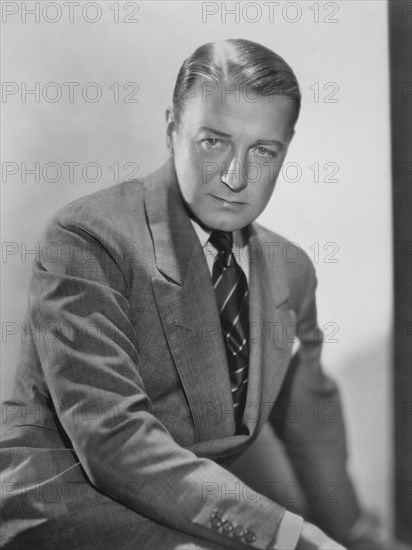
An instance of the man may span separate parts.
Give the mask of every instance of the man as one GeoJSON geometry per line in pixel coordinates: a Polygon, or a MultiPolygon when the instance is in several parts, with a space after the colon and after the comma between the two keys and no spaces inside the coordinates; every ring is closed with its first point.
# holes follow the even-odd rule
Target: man
{"type": "Polygon", "coordinates": [[[360,507],[345,469],[346,453],[343,424],[313,421],[312,403],[340,405],[336,385],[322,373],[320,363],[321,337],[316,320],[314,269],[305,253],[295,262],[286,261],[282,252],[289,242],[254,222],[268,203],[291,141],[300,106],[299,86],[289,65],[266,47],[244,40],[228,40],[199,47],[183,65],[177,79],[172,106],[167,112],[167,143],[171,157],[161,169],[140,181],[128,181],[82,198],[64,207],[49,220],[43,236],[41,258],[34,264],[26,331],[13,399],[3,404],[4,439],[2,444],[3,490],[1,548],[198,549],[216,550],[225,548],[326,549],[342,548],[333,538],[352,546],[363,537],[360,507]],[[309,519],[324,530],[250,488],[231,472],[231,464],[253,444],[267,421],[280,435],[303,489],[333,487],[337,499],[312,499],[309,519]],[[298,422],[288,422],[281,413],[287,403],[297,403],[302,414],[298,422]],[[292,342],[297,334],[301,347],[291,360],[292,342]]]}

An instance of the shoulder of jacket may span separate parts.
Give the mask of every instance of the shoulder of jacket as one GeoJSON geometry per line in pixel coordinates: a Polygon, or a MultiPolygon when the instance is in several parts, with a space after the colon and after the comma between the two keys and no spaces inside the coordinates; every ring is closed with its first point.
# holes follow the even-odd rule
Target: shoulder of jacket
{"type": "Polygon", "coordinates": [[[267,228],[256,222],[253,223],[260,242],[267,248],[271,246],[278,252],[284,263],[286,268],[291,270],[302,269],[312,271],[314,268],[312,261],[309,256],[298,243],[287,238],[282,235],[267,228]]]}
{"type": "Polygon", "coordinates": [[[56,210],[46,221],[46,229],[58,224],[58,225],[84,227],[88,226],[92,230],[102,224],[108,224],[116,226],[120,223],[126,223],[128,216],[132,217],[133,213],[137,214],[140,204],[143,205],[143,186],[141,180],[128,180],[94,192],[75,199],[56,210]]]}

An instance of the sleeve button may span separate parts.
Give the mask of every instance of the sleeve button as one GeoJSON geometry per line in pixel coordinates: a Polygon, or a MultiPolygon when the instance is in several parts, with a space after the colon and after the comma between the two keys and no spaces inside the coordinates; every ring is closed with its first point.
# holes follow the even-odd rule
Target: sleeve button
{"type": "Polygon", "coordinates": [[[218,529],[221,527],[223,522],[222,521],[218,516],[213,515],[211,518],[211,524],[213,528],[218,529]]]}
{"type": "Polygon", "coordinates": [[[233,530],[233,526],[229,521],[225,521],[223,524],[223,531],[228,534],[233,530]]]}
{"type": "Polygon", "coordinates": [[[256,541],[256,536],[254,532],[250,531],[247,531],[245,535],[245,539],[247,543],[252,543],[256,541]]]}
{"type": "Polygon", "coordinates": [[[239,539],[243,537],[245,533],[244,529],[240,526],[236,526],[233,531],[234,536],[239,539]]]}

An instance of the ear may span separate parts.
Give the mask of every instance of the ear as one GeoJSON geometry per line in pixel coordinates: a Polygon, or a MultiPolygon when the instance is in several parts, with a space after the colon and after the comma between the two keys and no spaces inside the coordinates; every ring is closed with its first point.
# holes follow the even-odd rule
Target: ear
{"type": "Polygon", "coordinates": [[[171,153],[173,150],[173,133],[175,129],[174,115],[172,107],[169,106],[166,110],[165,114],[166,122],[166,143],[167,147],[171,153]]]}

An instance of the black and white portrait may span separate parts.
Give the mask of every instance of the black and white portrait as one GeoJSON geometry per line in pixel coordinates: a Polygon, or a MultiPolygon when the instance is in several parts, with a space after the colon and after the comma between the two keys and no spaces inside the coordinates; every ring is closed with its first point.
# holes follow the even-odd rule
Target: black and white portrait
{"type": "Polygon", "coordinates": [[[411,416],[411,173],[411,2],[373,0],[228,2],[204,1],[13,1],[2,1],[2,240],[1,501],[0,548],[9,550],[56,549],[222,550],[228,548],[291,550],[407,550],[411,544],[411,416]]]}

